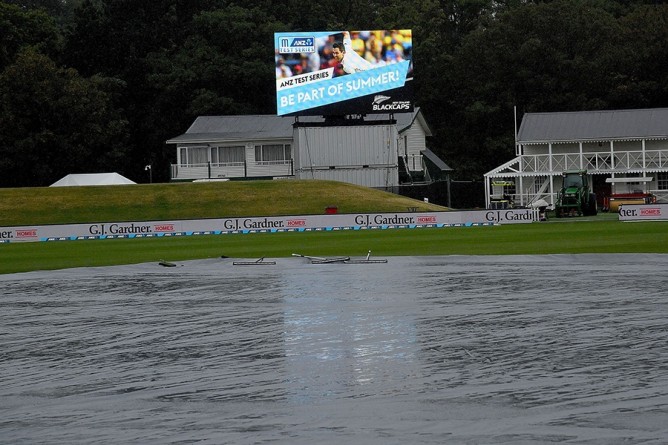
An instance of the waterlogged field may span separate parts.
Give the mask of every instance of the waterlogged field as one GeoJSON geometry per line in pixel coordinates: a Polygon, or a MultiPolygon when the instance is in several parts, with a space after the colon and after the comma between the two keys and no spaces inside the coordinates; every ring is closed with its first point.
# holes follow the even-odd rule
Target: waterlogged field
{"type": "Polygon", "coordinates": [[[665,294],[668,254],[387,257],[387,264],[310,264],[304,258],[274,258],[276,265],[234,266],[232,258],[177,262],[175,267],[161,267],[155,262],[136,265],[0,275],[0,441],[4,443],[127,443],[160,444],[193,443],[379,444],[566,443],[589,444],[661,444],[668,436],[668,305],[665,294]]]}
{"type": "MultiPolygon", "coordinates": [[[[523,224],[504,224],[491,226],[369,230],[345,230],[185,236],[23,243],[0,243],[0,274],[55,269],[140,263],[161,260],[181,261],[225,256],[249,258],[268,257],[290,257],[292,253],[326,256],[363,254],[370,250],[376,255],[494,255],[592,253],[643,253],[668,254],[668,225],[664,222],[641,222],[625,223],[606,219],[593,221],[566,218],[545,223],[523,224]]],[[[154,225],[154,230],[174,231],[174,225],[154,225]]],[[[107,225],[88,225],[106,234],[107,225]]],[[[295,224],[306,223],[296,218],[295,224]]],[[[243,221],[246,219],[232,219],[229,221],[243,221]]]]}

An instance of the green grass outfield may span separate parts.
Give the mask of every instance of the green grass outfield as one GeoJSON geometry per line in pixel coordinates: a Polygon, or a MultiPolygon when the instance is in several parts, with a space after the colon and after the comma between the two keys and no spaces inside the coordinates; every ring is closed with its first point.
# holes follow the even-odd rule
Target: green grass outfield
{"type": "MultiPolygon", "coordinates": [[[[668,222],[619,222],[617,214],[601,214],[591,218],[552,219],[539,223],[494,226],[316,232],[263,233],[129,239],[67,241],[0,244],[0,274],[30,271],[167,261],[173,262],[225,256],[237,258],[290,257],[292,253],[319,256],[364,256],[369,249],[375,257],[402,255],[491,255],[581,253],[668,253],[668,222]]],[[[326,207],[335,205],[341,213],[379,213],[406,212],[409,207],[423,212],[448,210],[442,207],[390,193],[339,182],[310,180],[238,181],[203,183],[114,186],[0,189],[0,226],[163,220],[210,218],[323,214],[326,207]]]]}
{"type": "Polygon", "coordinates": [[[195,259],[228,257],[237,258],[273,258],[290,257],[292,253],[319,256],[343,255],[348,256],[363,256],[371,249],[373,257],[404,255],[489,255],[591,253],[668,253],[668,222],[622,222],[605,218],[600,220],[578,221],[551,220],[547,222],[496,226],[398,229],[322,232],[295,232],[191,236],[178,238],[156,238],[14,243],[0,245],[0,274],[28,271],[166,261],[175,262],[195,259]]]}

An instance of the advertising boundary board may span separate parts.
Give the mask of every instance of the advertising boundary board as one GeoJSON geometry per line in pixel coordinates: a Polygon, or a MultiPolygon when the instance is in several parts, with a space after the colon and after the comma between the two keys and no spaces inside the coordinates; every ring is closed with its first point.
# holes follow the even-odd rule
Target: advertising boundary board
{"type": "Polygon", "coordinates": [[[624,204],[619,207],[619,221],[647,221],[651,220],[660,221],[668,221],[668,204],[658,204],[624,204]]]}
{"type": "Polygon", "coordinates": [[[0,243],[135,238],[264,233],[323,231],[416,228],[464,227],[506,224],[529,223],[539,221],[537,209],[509,209],[507,210],[479,210],[455,212],[427,212],[311,215],[271,217],[252,217],[166,221],[102,222],[80,224],[0,227],[0,243]]]}

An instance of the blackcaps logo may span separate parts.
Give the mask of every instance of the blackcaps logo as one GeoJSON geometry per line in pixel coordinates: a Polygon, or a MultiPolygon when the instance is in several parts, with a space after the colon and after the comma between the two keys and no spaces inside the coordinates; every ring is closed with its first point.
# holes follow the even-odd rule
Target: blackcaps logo
{"type": "Polygon", "coordinates": [[[372,109],[375,111],[395,111],[410,110],[411,106],[410,101],[393,101],[388,103],[384,103],[392,98],[387,96],[381,95],[376,95],[373,100],[372,105],[372,109]]]}

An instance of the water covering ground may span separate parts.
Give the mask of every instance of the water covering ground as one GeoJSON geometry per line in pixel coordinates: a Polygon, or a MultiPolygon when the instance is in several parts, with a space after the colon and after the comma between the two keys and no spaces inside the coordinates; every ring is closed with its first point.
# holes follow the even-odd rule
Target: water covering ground
{"type": "Polygon", "coordinates": [[[0,443],[47,443],[236,444],[265,443],[466,444],[489,443],[660,444],[668,438],[668,303],[666,295],[668,255],[619,255],[389,257],[387,264],[310,264],[305,258],[275,258],[276,265],[234,266],[232,259],[214,259],[176,263],[176,267],[161,267],[158,263],[0,275],[0,443]]]}

